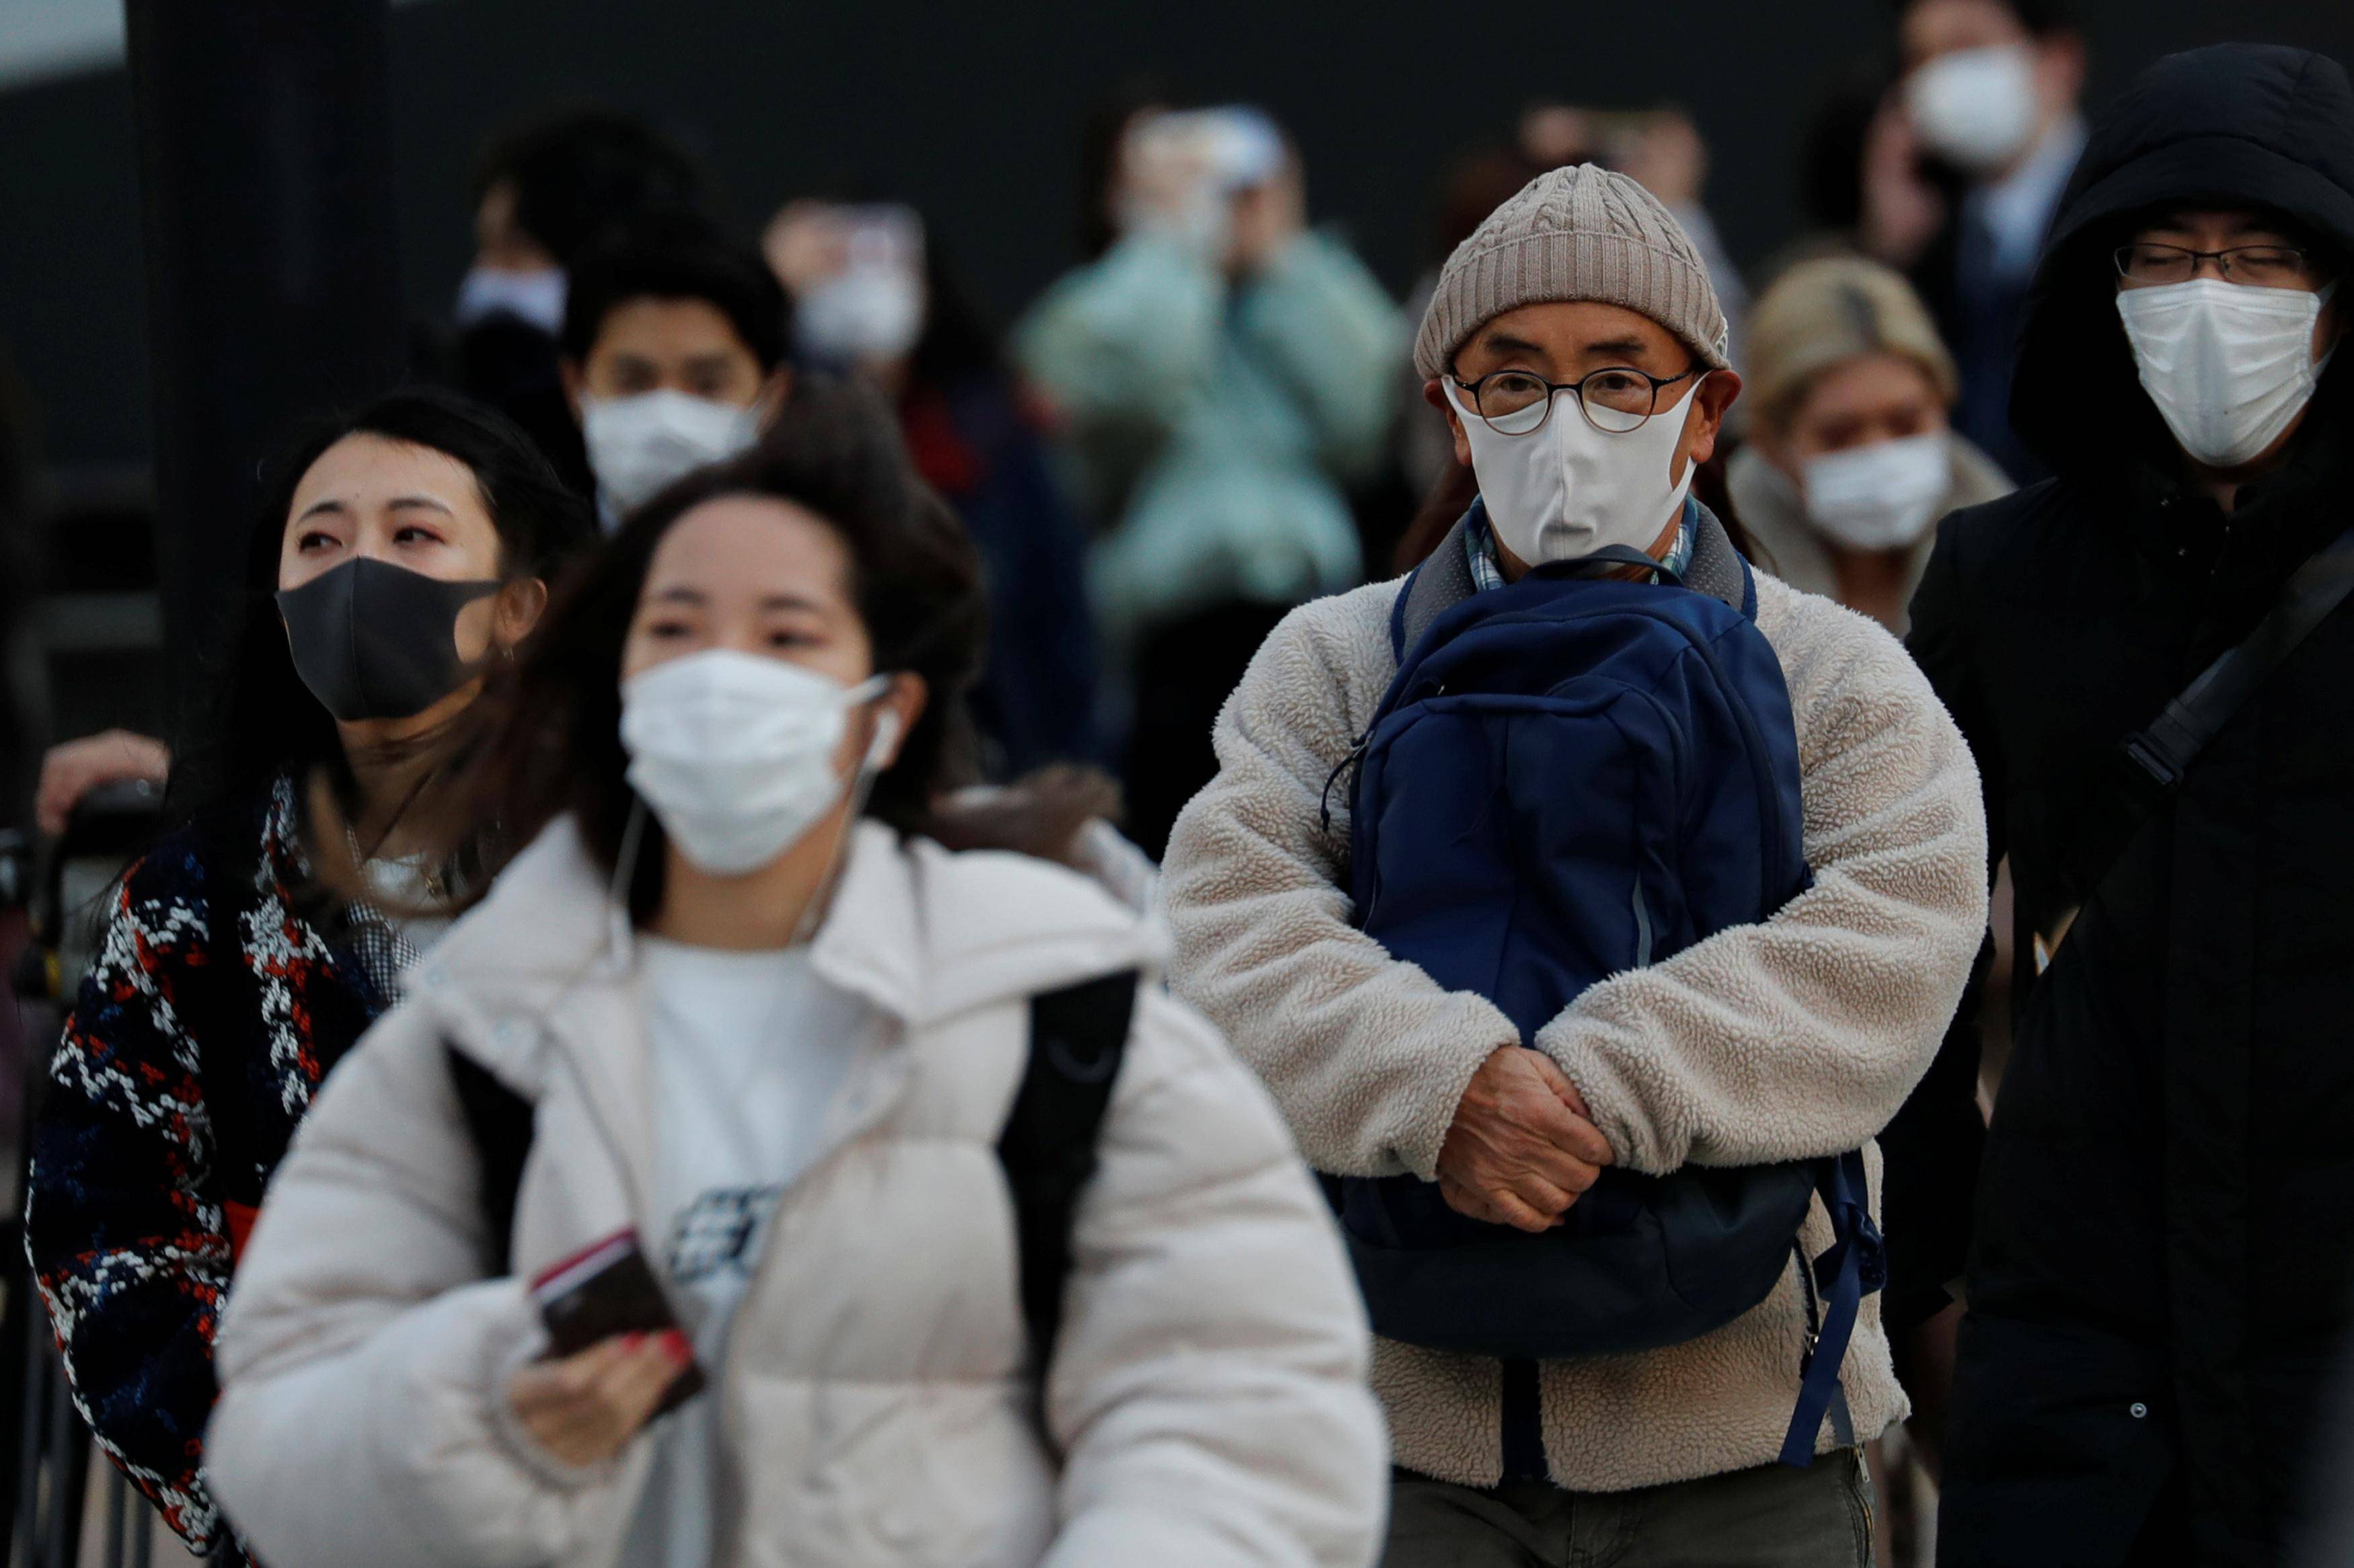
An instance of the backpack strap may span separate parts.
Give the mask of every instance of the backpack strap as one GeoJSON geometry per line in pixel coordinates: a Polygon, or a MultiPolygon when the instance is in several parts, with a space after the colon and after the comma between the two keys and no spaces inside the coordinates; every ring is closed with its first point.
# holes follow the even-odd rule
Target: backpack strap
{"type": "Polygon", "coordinates": [[[1693,546],[1683,577],[1683,586],[1723,602],[1754,622],[1757,613],[1757,597],[1753,571],[1733,545],[1729,534],[1711,509],[1695,498],[1687,497],[1688,521],[1693,531],[1693,546]]]}
{"type": "Polygon", "coordinates": [[[1471,530],[1488,528],[1484,503],[1478,499],[1401,587],[1391,618],[1391,639],[1394,662],[1402,667],[1408,652],[1445,611],[1474,596],[1477,589],[1471,575],[1467,539],[1471,530]]]}
{"type": "Polygon", "coordinates": [[[1013,1196],[1018,1244],[1020,1296],[1032,1353],[1034,1387],[1043,1410],[1044,1386],[1060,1325],[1065,1285],[1071,1269],[1073,1230],[1077,1203],[1097,1164],[1097,1140],[1122,1062],[1135,1009],[1139,975],[1130,969],[1032,998],[1027,1065],[1000,1139],[998,1152],[1013,1196]]]}
{"type": "Polygon", "coordinates": [[[2273,606],[2243,641],[2221,654],[2145,728],[2122,740],[2110,779],[2079,826],[2084,906],[2096,897],[2139,831],[2177,796],[2190,765],[2279,665],[2354,592],[2354,528],[2348,529],[2303,562],[2286,577],[2273,606]]]}
{"type": "Polygon", "coordinates": [[[535,1134],[535,1104],[512,1088],[451,1041],[443,1042],[452,1087],[478,1159],[480,1216],[484,1229],[486,1277],[500,1277],[511,1273],[513,1229],[522,1176],[535,1134]]]}
{"type": "Polygon", "coordinates": [[[1832,1224],[1833,1245],[1800,1274],[1811,1308],[1818,1287],[1821,1292],[1820,1323],[1810,1328],[1808,1349],[1801,1365],[1800,1393],[1777,1460],[1784,1465],[1804,1469],[1814,1462],[1817,1438],[1827,1414],[1832,1416],[1842,1445],[1853,1440],[1840,1375],[1863,1297],[1884,1287],[1887,1266],[1881,1234],[1872,1216],[1863,1153],[1858,1150],[1816,1161],[1817,1189],[1832,1224]]]}
{"type": "MultiPolygon", "coordinates": [[[[997,1148],[1015,1207],[1021,1300],[1041,1394],[1061,1319],[1063,1287],[1070,1271],[1073,1225],[1077,1203],[1097,1164],[1097,1139],[1125,1054],[1140,977],[1131,969],[1032,998],[1027,1064],[997,1148]]],[[[511,1272],[513,1228],[522,1175],[535,1135],[535,1107],[451,1043],[444,1043],[451,1083],[479,1160],[481,1214],[489,1245],[485,1266],[493,1277],[511,1272]]]]}

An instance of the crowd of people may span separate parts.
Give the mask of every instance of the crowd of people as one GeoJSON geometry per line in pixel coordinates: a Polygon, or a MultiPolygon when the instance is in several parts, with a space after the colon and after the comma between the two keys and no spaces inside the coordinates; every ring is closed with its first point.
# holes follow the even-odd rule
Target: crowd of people
{"type": "Polygon", "coordinates": [[[1266,111],[1140,92],[1107,114],[1090,160],[1089,254],[1001,336],[960,285],[923,212],[870,192],[802,195],[749,235],[715,217],[696,164],[643,124],[598,109],[542,116],[487,149],[473,188],[478,254],[417,383],[293,430],[264,475],[230,640],[184,734],[90,736],[48,754],[37,808],[53,835],[97,784],[141,777],[167,790],[162,832],[118,880],[28,1139],[27,1243],[77,1404],[101,1448],[191,1546],[224,1561],[302,1564],[1881,1564],[1895,1523],[1949,1568],[2293,1563],[2354,1531],[2330,1402],[2354,1326],[2354,1224],[2338,1124],[2354,1107],[2349,529],[2339,282],[2354,260],[2354,86],[2327,58],[2253,44],[2170,56],[2087,114],[2083,44],[2052,0],[1907,0],[1891,43],[1902,69],[1816,124],[1810,233],[1744,280],[1703,208],[1705,151],[1684,116],[1537,104],[1449,176],[1433,263],[1403,308],[1308,207],[1298,147],[1266,111]]]}

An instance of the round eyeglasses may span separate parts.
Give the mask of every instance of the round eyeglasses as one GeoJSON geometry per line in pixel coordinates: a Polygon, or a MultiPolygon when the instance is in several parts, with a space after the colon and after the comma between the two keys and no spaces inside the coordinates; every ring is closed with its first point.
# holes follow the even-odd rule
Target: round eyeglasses
{"type": "Polygon", "coordinates": [[[1469,392],[1479,417],[1491,429],[1504,435],[1530,435],[1546,424],[1557,392],[1570,391],[1589,425],[1606,433],[1628,433],[1640,427],[1657,411],[1659,390],[1701,373],[1697,363],[1675,376],[1660,377],[1627,366],[1596,370],[1574,383],[1555,384],[1530,371],[1510,369],[1494,372],[1468,384],[1450,376],[1456,386],[1469,392]]]}

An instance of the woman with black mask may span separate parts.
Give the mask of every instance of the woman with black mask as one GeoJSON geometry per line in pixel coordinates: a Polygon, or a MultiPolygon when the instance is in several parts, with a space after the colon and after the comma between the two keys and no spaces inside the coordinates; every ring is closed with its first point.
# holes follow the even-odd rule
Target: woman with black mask
{"type": "Polygon", "coordinates": [[[82,1411],[105,1450],[194,1547],[235,1549],[202,1477],[202,1434],[217,1392],[210,1348],[220,1304],[265,1184],[326,1072],[398,994],[402,972],[440,927],[430,912],[470,875],[476,851],[427,854],[416,828],[450,777],[485,668],[510,656],[545,607],[552,568],[596,535],[587,511],[519,429],[501,417],[445,394],[406,390],[305,432],[266,483],[248,560],[246,609],[221,665],[214,710],[179,751],[171,802],[174,829],[122,878],[95,965],[59,1045],[32,1139],[27,1247],[82,1411]]]}

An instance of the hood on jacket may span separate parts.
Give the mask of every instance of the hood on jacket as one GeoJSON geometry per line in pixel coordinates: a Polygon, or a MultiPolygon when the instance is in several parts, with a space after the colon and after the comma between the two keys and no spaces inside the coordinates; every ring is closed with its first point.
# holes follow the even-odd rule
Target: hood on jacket
{"type": "MultiPolygon", "coordinates": [[[[811,965],[821,977],[907,1023],[922,1023],[993,1001],[1045,991],[1131,968],[1156,978],[1165,963],[1165,934],[1157,920],[1135,914],[1084,876],[1032,857],[1000,852],[954,853],[867,820],[856,827],[829,910],[811,947],[811,965]]],[[[410,994],[502,1056],[503,1022],[519,1015],[545,1015],[577,988],[621,979],[633,962],[635,935],[612,901],[605,876],[567,817],[553,823],[502,873],[487,899],[453,926],[417,971],[410,994]]]]}
{"type": "MultiPolygon", "coordinates": [[[[2022,440],[2055,473],[2114,461],[2121,447],[2172,465],[2173,442],[2139,380],[2116,310],[2111,250],[2129,238],[2132,217],[2152,207],[2202,202],[2271,209],[2335,253],[2338,265],[2354,264],[2354,90],[2342,67],[2323,55],[2283,46],[2227,44],[2171,55],[2156,63],[2100,114],[2062,200],[2030,294],[2010,400],[2010,420],[2022,440]]],[[[2342,356],[2324,377],[2327,383],[2349,377],[2342,356]]]]}

